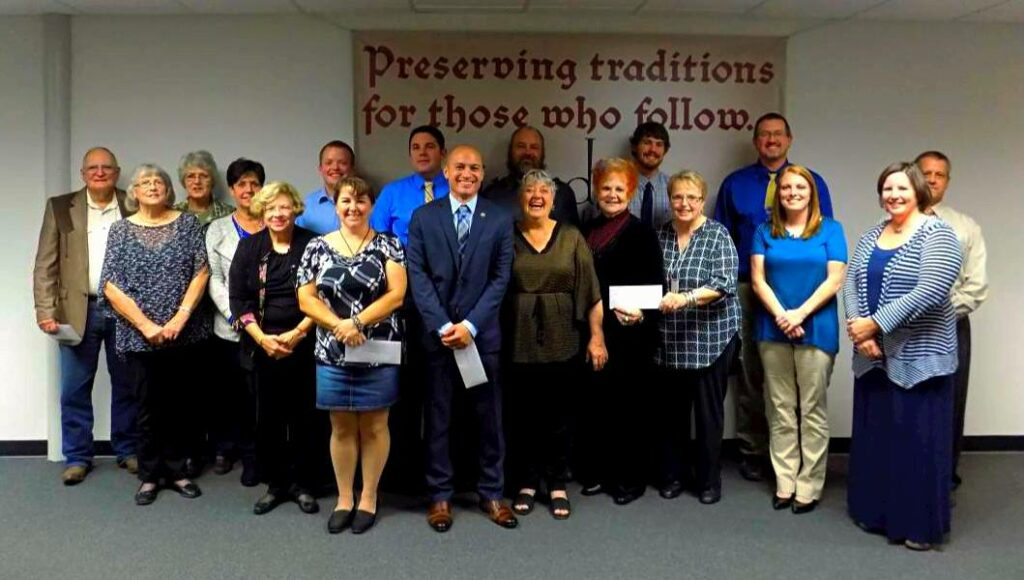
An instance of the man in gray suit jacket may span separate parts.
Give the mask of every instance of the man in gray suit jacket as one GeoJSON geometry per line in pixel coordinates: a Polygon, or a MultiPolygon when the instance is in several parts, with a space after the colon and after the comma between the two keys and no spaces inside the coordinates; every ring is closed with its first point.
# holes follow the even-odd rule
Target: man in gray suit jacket
{"type": "Polygon", "coordinates": [[[105,344],[107,364],[112,384],[111,441],[119,466],[133,473],[137,470],[135,451],[138,437],[135,422],[137,407],[123,364],[114,351],[114,322],[97,307],[96,298],[109,229],[114,222],[130,215],[124,206],[126,192],[115,188],[120,172],[115,156],[106,148],[94,147],[84,155],[81,173],[85,186],[78,191],[50,198],[47,202],[39,239],[33,277],[34,300],[37,323],[40,329],[49,334],[57,334],[60,325],[69,325],[82,340],[74,344],[61,342],[60,349],[62,449],[66,466],[61,477],[65,486],[80,483],[92,468],[93,450],[93,424],[92,391],[101,345],[105,344]]]}

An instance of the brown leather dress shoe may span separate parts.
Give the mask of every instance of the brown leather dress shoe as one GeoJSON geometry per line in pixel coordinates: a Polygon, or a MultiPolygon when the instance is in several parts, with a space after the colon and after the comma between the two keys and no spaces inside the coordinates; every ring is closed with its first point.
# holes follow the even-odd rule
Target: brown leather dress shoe
{"type": "Polygon", "coordinates": [[[447,532],[451,527],[453,522],[450,502],[446,501],[437,501],[431,503],[428,509],[427,516],[428,523],[435,531],[440,533],[447,532]]]}
{"type": "Polygon", "coordinates": [[[502,527],[509,529],[516,528],[519,523],[514,513],[508,506],[504,505],[498,500],[481,500],[480,505],[481,510],[487,514],[490,520],[502,527]]]}
{"type": "Polygon", "coordinates": [[[84,481],[91,467],[80,465],[70,465],[61,473],[61,479],[64,485],[69,486],[76,485],[84,481]]]}

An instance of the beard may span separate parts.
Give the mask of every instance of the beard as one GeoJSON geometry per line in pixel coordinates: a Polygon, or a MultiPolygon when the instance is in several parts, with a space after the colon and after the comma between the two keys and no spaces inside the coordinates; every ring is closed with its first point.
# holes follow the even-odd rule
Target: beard
{"type": "Polygon", "coordinates": [[[525,156],[517,160],[509,159],[508,167],[511,172],[521,175],[525,175],[528,171],[536,169],[539,170],[543,170],[547,168],[542,157],[539,159],[527,156],[525,156]]]}

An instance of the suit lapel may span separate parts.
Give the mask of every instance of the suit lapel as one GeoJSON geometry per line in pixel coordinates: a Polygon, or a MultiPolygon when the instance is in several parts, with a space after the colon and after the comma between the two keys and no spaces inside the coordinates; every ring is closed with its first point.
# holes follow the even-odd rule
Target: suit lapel
{"type": "Polygon", "coordinates": [[[127,195],[125,191],[119,189],[115,189],[115,198],[118,204],[120,213],[122,218],[128,217],[134,213],[129,211],[125,204],[127,195]]]}
{"type": "Polygon", "coordinates": [[[459,262],[457,234],[455,228],[454,221],[454,217],[451,211],[450,201],[446,198],[442,198],[435,201],[444,234],[448,244],[453,264],[458,268],[459,262]]]}
{"type": "Polygon", "coordinates": [[[88,209],[87,204],[87,192],[84,188],[71,198],[69,206],[69,215],[71,223],[71,232],[87,234],[87,213],[88,209]]]}

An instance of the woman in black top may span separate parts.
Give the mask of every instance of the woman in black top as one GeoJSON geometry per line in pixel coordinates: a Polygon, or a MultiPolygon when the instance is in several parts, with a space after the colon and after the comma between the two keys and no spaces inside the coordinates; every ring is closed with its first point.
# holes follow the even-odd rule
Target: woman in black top
{"type": "Polygon", "coordinates": [[[644,312],[631,308],[611,308],[609,290],[610,286],[662,285],[661,254],[655,232],[630,213],[627,206],[637,187],[638,174],[634,165],[627,160],[612,158],[599,161],[593,172],[594,195],[599,215],[584,225],[583,233],[592,251],[604,307],[603,327],[609,360],[603,372],[594,374],[581,397],[584,407],[580,417],[577,450],[577,472],[585,496],[607,491],[620,506],[630,503],[644,493],[647,462],[642,450],[650,445],[646,429],[650,398],[642,392],[649,385],[657,339],[657,311],[644,312]]]}
{"type": "Polygon", "coordinates": [[[252,368],[258,404],[256,447],[257,459],[269,489],[254,505],[254,513],[260,515],[268,512],[287,499],[294,499],[304,513],[317,513],[319,507],[312,493],[320,449],[325,453],[326,440],[319,441],[317,425],[327,420],[315,410],[315,377],[313,361],[313,341],[305,338],[313,324],[299,309],[295,288],[296,270],[306,246],[316,235],[293,224],[303,208],[301,196],[290,184],[273,182],[265,185],[252,201],[252,213],[261,216],[266,226],[264,230],[240,241],[230,268],[229,281],[230,307],[236,325],[245,330],[242,343],[243,361],[252,368]]]}

